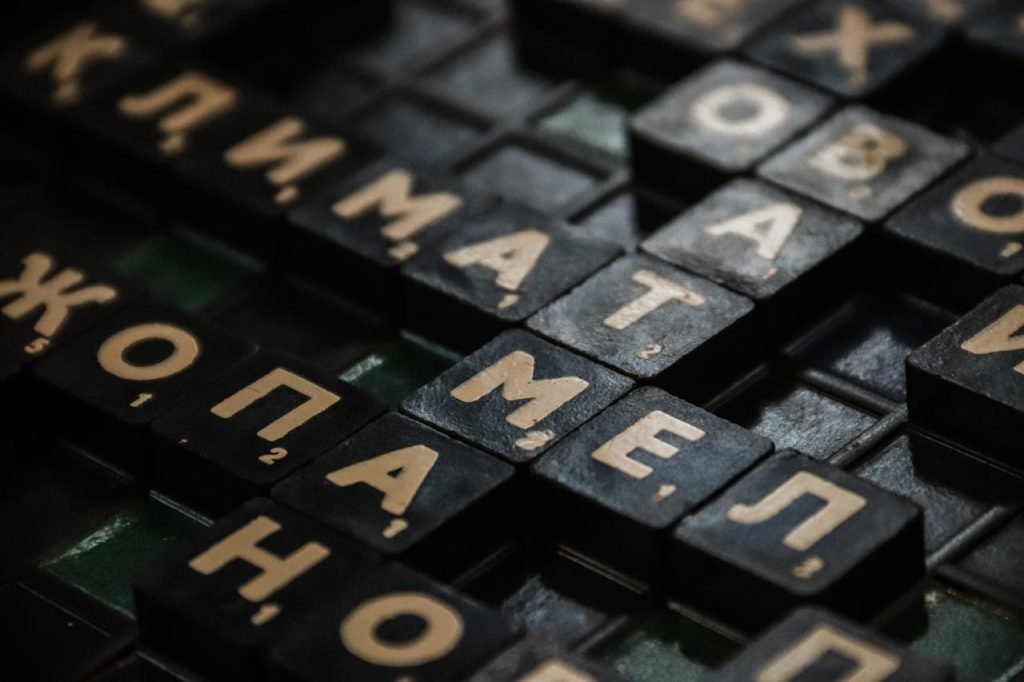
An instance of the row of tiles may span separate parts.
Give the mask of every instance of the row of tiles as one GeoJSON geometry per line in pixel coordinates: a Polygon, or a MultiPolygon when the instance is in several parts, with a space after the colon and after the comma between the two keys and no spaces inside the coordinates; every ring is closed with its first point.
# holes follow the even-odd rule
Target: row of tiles
{"type": "MultiPolygon", "coordinates": [[[[86,404],[85,425],[106,433],[152,421],[176,454],[163,472],[184,477],[192,493],[215,482],[209,471],[247,468],[275,472],[261,479],[264,485],[307,461],[384,408],[363,396],[313,383],[282,358],[259,354],[194,399],[190,389],[217,376],[209,349],[227,351],[227,364],[240,360],[239,351],[211,329],[201,334],[178,313],[128,304],[93,327],[79,317],[79,336],[65,343],[35,343],[48,316],[27,320],[19,340],[29,355],[48,355],[36,367],[36,376],[62,399],[86,404]]],[[[864,608],[872,602],[860,588],[830,592],[851,566],[897,551],[892,565],[908,570],[907,580],[893,580],[887,587],[903,587],[923,569],[920,515],[910,504],[829,467],[797,456],[783,456],[758,469],[733,490],[739,501],[720,501],[712,517],[725,525],[701,543],[701,512],[681,524],[675,535],[710,563],[743,525],[762,527],[723,562],[739,565],[739,584],[751,580],[750,553],[758,557],[753,572],[765,569],[763,552],[782,549],[776,570],[752,579],[786,584],[792,601],[764,604],[766,611],[752,614],[748,605],[732,615],[762,625],[809,590],[848,608],[864,608]],[[835,504],[832,523],[840,528],[871,499],[870,512],[859,519],[873,528],[881,518],[893,523],[899,542],[855,532],[869,544],[857,548],[836,535],[826,563],[818,553],[792,554],[816,545],[831,529],[803,544],[804,525],[821,526],[821,515],[835,504]],[[795,530],[784,512],[810,493],[830,503],[795,530]],[[764,522],[777,523],[783,542],[764,534],[764,522]],[[696,537],[688,538],[687,525],[696,524],[696,537]],[[844,601],[857,594],[855,605],[844,601]]],[[[653,388],[630,393],[537,462],[539,477],[571,492],[568,508],[583,512],[583,537],[593,533],[594,510],[581,505],[581,497],[610,513],[601,535],[629,539],[603,548],[645,562],[659,542],[649,534],[668,526],[768,452],[772,445],[653,388]],[[647,451],[666,461],[646,464],[629,457],[636,451],[647,451]],[[686,441],[696,443],[699,457],[674,458],[686,441]],[[694,490],[694,479],[708,484],[705,490],[694,490]],[[733,447],[726,461],[720,454],[733,447]]],[[[399,553],[405,540],[430,531],[440,515],[465,511],[485,495],[508,481],[512,470],[479,452],[440,458],[437,452],[458,450],[455,441],[395,415],[375,423],[327,457],[277,487],[274,494],[323,519],[380,548],[397,537],[399,553]],[[436,493],[449,503],[444,509],[428,500],[410,508],[430,472],[453,466],[450,476],[430,479],[436,493]],[[487,460],[490,474],[466,476],[467,461],[482,466],[487,460]],[[336,488],[357,492],[358,498],[340,500],[336,488]],[[451,485],[468,507],[456,508],[451,485]],[[360,519],[352,510],[360,505],[370,514],[360,519]],[[434,516],[421,524],[412,511],[434,516]]],[[[407,401],[406,410],[442,428],[516,461],[537,454],[629,390],[628,379],[521,332],[509,332],[464,361],[407,401]],[[534,379],[534,365],[559,369],[551,379],[534,379]],[[530,401],[511,410],[508,402],[530,401]]],[[[45,291],[49,255],[35,251],[24,258],[24,275],[6,282],[25,285],[7,312],[12,324],[40,306],[62,323],[70,308],[114,291],[109,285],[88,283],[72,291],[45,291]],[[35,294],[44,297],[19,315],[35,294]]],[[[713,596],[688,570],[702,563],[689,556],[682,561],[694,599],[713,596]]],[[[220,504],[227,502],[230,484],[214,488],[220,504]]],[[[481,514],[478,520],[492,523],[503,514],[481,514]]],[[[1002,295],[1021,297],[1020,289],[1006,289],[1002,295]]],[[[68,414],[82,413],[81,404],[69,406],[68,414]]]]}

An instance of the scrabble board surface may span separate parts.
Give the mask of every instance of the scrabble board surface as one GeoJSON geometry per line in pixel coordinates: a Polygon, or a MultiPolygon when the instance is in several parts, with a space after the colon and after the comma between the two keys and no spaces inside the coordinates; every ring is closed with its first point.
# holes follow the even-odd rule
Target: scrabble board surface
{"type": "Polygon", "coordinates": [[[103,0],[94,3],[41,0],[9,6],[0,28],[0,637],[5,680],[387,682],[1024,681],[1024,108],[1016,86],[1024,74],[1024,3],[1019,0],[103,0]]]}

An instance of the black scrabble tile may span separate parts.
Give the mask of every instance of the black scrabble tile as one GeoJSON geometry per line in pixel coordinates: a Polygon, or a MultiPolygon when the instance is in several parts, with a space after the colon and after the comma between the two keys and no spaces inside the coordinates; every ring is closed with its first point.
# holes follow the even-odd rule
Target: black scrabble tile
{"type": "Polygon", "coordinates": [[[261,351],[158,419],[152,427],[165,442],[157,456],[156,477],[205,507],[221,511],[270,486],[365,425],[385,409],[383,401],[316,370],[295,359],[276,352],[261,351]]]}
{"type": "Polygon", "coordinates": [[[936,274],[929,288],[932,296],[974,303],[1003,280],[1019,277],[1024,270],[1024,168],[986,155],[975,160],[913,201],[886,223],[886,231],[912,246],[915,251],[905,256],[909,260],[918,254],[933,261],[924,269],[936,274]],[[942,289],[954,289],[944,295],[942,289]]]}
{"type": "MultiPolygon", "coordinates": [[[[46,401],[64,415],[60,427],[62,431],[106,443],[114,436],[128,443],[130,435],[143,436],[134,429],[146,426],[161,414],[235,366],[255,351],[252,345],[201,323],[178,311],[148,302],[139,302],[111,315],[68,344],[61,352],[49,355],[33,367],[46,392],[46,401]]],[[[141,450],[125,446],[121,454],[127,455],[133,468],[146,469],[145,462],[138,461],[141,450]]]]}
{"type": "Polygon", "coordinates": [[[881,637],[865,627],[817,608],[804,608],[792,614],[750,643],[745,650],[708,678],[709,682],[753,682],[757,680],[847,680],[858,679],[894,682],[952,682],[952,673],[947,667],[934,663],[897,643],[881,637]]]}
{"type": "MultiPolygon", "coordinates": [[[[710,362],[716,357],[728,358],[741,333],[742,324],[754,306],[750,301],[702,278],[691,275],[647,256],[632,255],[620,259],[530,319],[529,328],[633,376],[647,379],[662,377],[667,381],[682,377],[685,383],[681,388],[688,393],[699,387],[695,384],[712,368],[710,362]]],[[[752,354],[751,339],[745,338],[745,362],[752,354]]],[[[735,366],[737,358],[727,360],[735,366]]]]}
{"type": "Polygon", "coordinates": [[[282,217],[314,184],[359,168],[373,157],[371,149],[336,133],[321,130],[298,114],[289,111],[230,76],[177,61],[135,73],[102,90],[78,113],[79,123],[122,156],[114,171],[119,179],[168,204],[176,214],[196,219],[203,227],[247,248],[268,250],[281,237],[271,222],[282,217]]]}
{"type": "Polygon", "coordinates": [[[0,581],[0,626],[5,634],[0,644],[0,654],[16,679],[66,681],[90,679],[107,665],[129,650],[135,636],[133,624],[123,615],[109,610],[86,595],[40,572],[22,569],[15,571],[15,575],[0,581]]]}
{"type": "Polygon", "coordinates": [[[37,116],[41,113],[54,115],[76,107],[96,91],[151,59],[135,33],[107,20],[102,12],[85,12],[63,18],[11,45],[0,58],[0,88],[13,103],[37,116]]]}
{"type": "Polygon", "coordinates": [[[1018,612],[1024,611],[1024,588],[1019,579],[1020,554],[1024,545],[1024,515],[1019,514],[998,527],[970,551],[953,563],[942,568],[943,575],[982,594],[1012,607],[1018,612]]]}
{"type": "Polygon", "coordinates": [[[374,163],[358,173],[336,183],[330,183],[314,196],[298,204],[288,217],[294,232],[292,242],[296,259],[304,270],[350,287],[354,294],[379,299],[389,298],[400,266],[418,255],[490,205],[492,200],[485,194],[466,191],[458,180],[435,168],[387,158],[374,163]]]}
{"type": "Polygon", "coordinates": [[[28,234],[5,235],[5,247],[0,256],[0,341],[9,357],[17,356],[22,365],[43,356],[87,329],[137,293],[88,260],[50,247],[51,240],[28,234]]]}
{"type": "Polygon", "coordinates": [[[241,507],[176,552],[144,570],[134,581],[133,590],[142,644],[214,679],[247,680],[257,676],[262,654],[303,621],[304,617],[325,601],[336,599],[353,583],[365,575],[377,561],[372,553],[291,511],[264,499],[256,499],[241,507]]]}
{"type": "Polygon", "coordinates": [[[1002,138],[998,141],[994,147],[994,151],[998,154],[1018,163],[1024,163],[1024,123],[1010,131],[1002,138]]]}
{"type": "MultiPolygon", "coordinates": [[[[312,192],[317,184],[356,171],[375,157],[375,151],[334,131],[324,130],[302,116],[267,100],[257,93],[237,87],[239,106],[231,115],[217,118],[196,132],[192,153],[182,155],[173,162],[176,170],[190,183],[203,190],[213,200],[226,205],[226,209],[266,220],[282,217],[301,199],[312,192]]],[[[252,247],[253,236],[233,225],[222,228],[224,236],[248,248],[252,247]]],[[[170,87],[172,81],[154,83],[153,88],[135,96],[145,98],[170,87]]],[[[279,235],[271,234],[271,244],[275,243],[279,235]]]]}
{"type": "Polygon", "coordinates": [[[901,437],[882,452],[857,466],[856,473],[880,487],[908,498],[920,506],[924,515],[925,547],[928,552],[933,552],[952,539],[964,528],[994,506],[1011,503],[1022,491],[1021,483],[1003,471],[936,442],[919,437],[901,437]]]}
{"type": "Polygon", "coordinates": [[[218,120],[235,118],[242,111],[245,92],[227,77],[179,60],[170,61],[130,72],[95,92],[74,111],[74,121],[81,129],[94,138],[87,149],[104,162],[90,164],[93,171],[108,171],[117,179],[135,180],[135,184],[160,197],[179,190],[182,181],[169,175],[172,163],[193,155],[201,145],[197,140],[197,135],[218,120]],[[155,178],[161,180],[158,188],[146,186],[155,178]]]}
{"type": "Polygon", "coordinates": [[[412,679],[422,682],[439,682],[464,678],[514,642],[517,631],[498,614],[416,572],[391,563],[345,593],[343,597],[326,600],[318,611],[280,643],[271,656],[269,678],[275,682],[314,682],[343,679],[377,682],[412,679]]]}
{"type": "Polygon", "coordinates": [[[505,500],[514,471],[512,466],[402,415],[390,414],[375,421],[338,446],[274,487],[272,497],[324,524],[344,532],[386,556],[393,557],[415,551],[410,563],[449,564],[459,555],[466,555],[471,545],[486,545],[502,538],[502,517],[508,510],[499,508],[498,500],[505,500]]]}
{"type": "Polygon", "coordinates": [[[810,88],[759,68],[728,60],[710,65],[674,86],[634,115],[630,123],[630,143],[634,173],[639,183],[669,191],[693,194],[717,184],[729,175],[747,171],[786,141],[822,117],[831,104],[831,98],[810,88]]]}
{"type": "MultiPolygon", "coordinates": [[[[257,240],[264,245],[270,237],[264,222],[270,212],[260,216],[252,212],[266,209],[266,183],[261,180],[249,184],[251,195],[232,205],[222,190],[226,184],[238,189],[253,177],[238,179],[221,157],[225,148],[242,139],[241,132],[257,128],[262,109],[248,104],[261,98],[253,91],[238,85],[231,77],[177,59],[133,71],[95,92],[69,115],[81,141],[74,158],[87,182],[100,181],[137,201],[141,199],[161,204],[161,218],[183,218],[251,248],[257,240]],[[206,187],[194,172],[204,160],[208,164],[220,164],[219,178],[206,187]],[[240,231],[240,216],[246,216],[245,229],[240,231]]],[[[263,171],[276,166],[279,157],[263,166],[263,171]]]]}
{"type": "Polygon", "coordinates": [[[202,215],[201,204],[213,224],[217,222],[208,201],[202,201],[200,191],[186,182],[174,169],[173,164],[197,152],[197,133],[219,118],[235,116],[239,110],[240,90],[222,76],[213,74],[189,62],[173,59],[164,63],[151,62],[139,69],[130,70],[91,92],[79,104],[65,112],[73,138],[65,142],[61,157],[76,173],[76,181],[110,195],[120,195],[137,206],[167,201],[160,214],[160,220],[202,215]],[[171,84],[161,97],[144,97],[162,83],[171,84]]]}
{"type": "Polygon", "coordinates": [[[468,682],[542,682],[546,681],[559,682],[623,682],[624,678],[620,677],[617,672],[598,663],[564,651],[553,643],[537,638],[527,638],[512,647],[470,678],[468,682]]]}
{"type": "Polygon", "coordinates": [[[836,208],[866,220],[879,220],[923,189],[966,155],[966,146],[959,142],[944,138],[910,122],[877,113],[861,106],[851,106],[841,111],[761,165],[758,172],[763,177],[836,208]]]}
{"type": "Polygon", "coordinates": [[[655,388],[638,388],[561,441],[532,466],[536,486],[545,493],[560,539],[592,555],[636,573],[652,574],[658,571],[667,528],[722,488],[772,450],[771,442],[655,388]]]}
{"type": "Polygon", "coordinates": [[[522,331],[507,331],[404,400],[402,410],[437,427],[517,463],[531,460],[627,392],[634,382],[621,375],[522,331]]]}
{"type": "Polygon", "coordinates": [[[906,8],[905,4],[888,0],[821,0],[803,11],[794,13],[779,26],[754,42],[746,51],[752,58],[786,74],[801,78],[843,96],[853,98],[872,94],[909,71],[916,63],[926,58],[940,46],[944,37],[944,26],[906,8]]]}
{"type": "Polygon", "coordinates": [[[402,273],[408,280],[407,316],[412,325],[423,328],[457,348],[471,348],[492,336],[504,326],[520,322],[588,277],[618,255],[620,248],[606,241],[590,238],[528,208],[508,203],[502,203],[472,218],[448,238],[405,266],[402,273]]]}
{"type": "Polygon", "coordinates": [[[924,571],[922,513],[914,504],[840,470],[789,451],[761,465],[696,514],[683,520],[675,532],[673,571],[676,589],[689,599],[743,627],[756,630],[802,602],[818,604],[860,618],[867,617],[919,577],[924,571]]]}
{"type": "Polygon", "coordinates": [[[1021,416],[1024,411],[1024,342],[1020,336],[1024,324],[1024,287],[1009,286],[1001,289],[916,351],[907,360],[908,407],[912,421],[934,432],[979,449],[984,456],[1000,459],[1013,466],[1024,469],[1019,446],[1024,426],[1021,416]]]}
{"type": "Polygon", "coordinates": [[[712,194],[667,224],[643,243],[643,251],[724,285],[757,301],[773,305],[772,324],[802,316],[812,302],[826,293],[833,299],[848,279],[850,268],[860,264],[855,257],[853,245],[863,232],[858,221],[756,180],[737,179],[712,194]]]}

